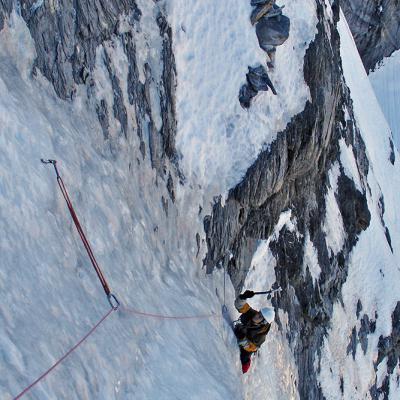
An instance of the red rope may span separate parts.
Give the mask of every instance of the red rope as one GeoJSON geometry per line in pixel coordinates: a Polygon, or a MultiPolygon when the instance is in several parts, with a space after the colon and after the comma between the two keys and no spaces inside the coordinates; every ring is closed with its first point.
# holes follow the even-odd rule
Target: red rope
{"type": "Polygon", "coordinates": [[[110,296],[111,291],[106,280],[94,255],[90,245],[85,235],[79,220],[74,209],[66,188],[63,181],[56,168],[57,176],[57,181],[64,198],[66,202],[71,216],[85,248],[92,264],[100,281],[107,296],[110,296]]]}
{"type": "Polygon", "coordinates": [[[38,378],[28,386],[20,393],[12,400],[18,400],[37,384],[42,380],[54,369],[61,363],[73,352],[94,332],[111,313],[115,311],[112,307],[91,329],[80,341],[71,348],[55,363],[45,372],[38,378]]]}
{"type": "MultiPolygon", "coordinates": [[[[52,366],[21,392],[12,400],[18,400],[23,396],[31,389],[35,386],[56,368],[60,364],[83,343],[89,336],[93,334],[96,329],[104,322],[115,309],[111,308],[90,330],[81,340],[72,347],[56,362],[52,366]]],[[[212,313],[203,315],[191,316],[169,316],[157,314],[142,312],[132,308],[128,308],[124,306],[120,306],[122,310],[128,313],[146,317],[161,319],[178,320],[208,319],[212,318],[219,317],[219,315],[212,313]]]]}
{"type": "Polygon", "coordinates": [[[169,316],[144,312],[142,312],[132,308],[128,308],[122,305],[121,308],[124,311],[130,314],[131,314],[159,319],[185,320],[202,319],[207,319],[211,318],[218,317],[218,314],[211,313],[209,314],[193,316],[169,316]]]}

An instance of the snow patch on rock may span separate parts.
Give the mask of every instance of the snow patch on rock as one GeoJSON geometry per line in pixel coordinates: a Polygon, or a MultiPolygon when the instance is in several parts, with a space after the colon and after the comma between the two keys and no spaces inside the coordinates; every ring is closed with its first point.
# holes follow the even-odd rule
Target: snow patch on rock
{"type": "Polygon", "coordinates": [[[335,255],[342,249],[345,238],[345,233],[343,225],[343,221],[335,194],[337,191],[338,178],[340,173],[339,163],[335,163],[329,172],[329,180],[330,186],[328,189],[326,196],[326,214],[323,229],[326,235],[326,242],[327,246],[335,255]]]}
{"type": "Polygon", "coordinates": [[[190,183],[196,182],[202,187],[208,199],[215,195],[223,194],[240,181],[249,166],[255,161],[261,150],[273,140],[278,132],[284,129],[293,116],[303,110],[306,102],[310,97],[308,88],[304,81],[303,68],[305,51],[315,36],[317,23],[315,2],[311,0],[286,0],[284,12],[291,20],[291,30],[289,40],[277,50],[275,71],[269,75],[279,95],[273,96],[270,91],[260,93],[255,99],[249,112],[241,108],[238,99],[239,90],[244,82],[248,67],[266,63],[266,54],[259,47],[255,31],[249,20],[252,8],[249,1],[229,0],[222,6],[214,0],[191,1],[175,0],[171,3],[171,15],[170,20],[174,33],[174,51],[176,59],[178,81],[177,94],[177,116],[178,120],[177,147],[182,156],[180,164],[190,183]]]}

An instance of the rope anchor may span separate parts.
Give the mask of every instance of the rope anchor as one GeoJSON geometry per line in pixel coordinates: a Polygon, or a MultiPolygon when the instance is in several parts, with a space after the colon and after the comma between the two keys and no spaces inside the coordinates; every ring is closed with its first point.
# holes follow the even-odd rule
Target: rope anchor
{"type": "Polygon", "coordinates": [[[107,297],[110,305],[113,310],[116,311],[120,307],[120,303],[116,296],[114,294],[110,293],[107,297]]]}
{"type": "Polygon", "coordinates": [[[58,185],[66,203],[73,221],[88,255],[94,269],[98,277],[106,295],[109,303],[112,309],[115,310],[119,309],[120,304],[118,300],[114,294],[112,294],[108,284],[99,266],[89,242],[84,232],[77,215],[75,211],[68,193],[64,183],[61,177],[57,168],[57,161],[53,159],[41,159],[42,164],[49,164],[53,165],[56,174],[57,180],[58,185]]]}

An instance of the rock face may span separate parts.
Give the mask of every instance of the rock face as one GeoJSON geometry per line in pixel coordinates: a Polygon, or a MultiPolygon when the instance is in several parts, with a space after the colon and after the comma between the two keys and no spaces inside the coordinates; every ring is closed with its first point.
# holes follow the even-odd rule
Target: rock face
{"type": "MultiPolygon", "coordinates": [[[[364,314],[362,318],[359,318],[361,309],[358,309],[357,318],[360,319],[360,328],[358,332],[356,327],[352,328],[352,332],[347,349],[347,354],[351,353],[354,361],[356,355],[357,349],[357,345],[360,344],[362,350],[365,354],[368,348],[368,335],[374,333],[376,328],[377,313],[374,317],[374,319],[370,319],[368,315],[364,314]]],[[[359,300],[358,305],[362,306],[359,300]]]]}
{"type": "Polygon", "coordinates": [[[387,57],[400,48],[400,32],[399,28],[400,18],[400,4],[398,0],[341,0],[341,6],[350,27],[365,67],[368,72],[372,70],[384,57],[387,57]]]}
{"type": "MultiPolygon", "coordinates": [[[[363,141],[353,122],[354,118],[349,91],[343,81],[340,63],[339,37],[334,25],[330,26],[324,15],[324,6],[318,1],[318,33],[306,53],[304,67],[305,82],[309,85],[312,101],[307,103],[303,112],[294,117],[287,127],[267,149],[261,153],[255,163],[250,167],[242,181],[230,191],[224,206],[218,200],[214,205],[212,215],[205,218],[208,252],[204,261],[209,273],[217,265],[225,264],[237,291],[241,290],[257,241],[269,238],[282,212],[291,209],[292,218],[296,220],[298,234],[284,227],[276,240],[270,241],[270,248],[277,261],[275,272],[277,282],[284,290],[273,298],[273,304],[288,313],[290,328],[288,338],[294,353],[299,371],[299,391],[301,399],[319,399],[323,397],[317,382],[320,348],[331,318],[333,305],[339,298],[341,288],[347,277],[349,254],[358,239],[358,235],[369,226],[371,216],[367,206],[366,189],[360,192],[352,180],[345,175],[340,159],[339,140],[344,140],[347,145],[351,145],[364,185],[369,166],[363,141]],[[341,249],[336,254],[327,246],[323,224],[326,213],[326,194],[330,187],[328,172],[333,165],[338,165],[340,173],[337,182],[336,200],[344,221],[343,227],[347,237],[341,249]],[[309,271],[303,269],[305,236],[308,234],[316,250],[321,271],[318,282],[314,281],[309,271]],[[349,116],[345,117],[345,108],[349,116]]],[[[339,19],[339,8],[334,6],[334,22],[339,19]]],[[[361,332],[359,341],[365,342],[365,336],[361,332]]]]}
{"type": "Polygon", "coordinates": [[[283,44],[289,37],[290,25],[290,19],[284,15],[279,15],[273,18],[269,18],[263,17],[260,21],[256,26],[256,32],[260,47],[265,51],[269,51],[271,46],[279,46],[283,44]]]}
{"type": "Polygon", "coordinates": [[[7,16],[11,13],[12,7],[12,0],[1,0],[0,3],[0,30],[2,30],[4,26],[4,21],[7,16]]]}
{"type": "MultiPolygon", "coordinates": [[[[19,2],[21,14],[26,22],[34,41],[37,54],[33,74],[37,68],[52,84],[57,95],[64,100],[73,100],[79,85],[85,85],[90,99],[95,99],[95,108],[105,140],[110,140],[111,118],[119,122],[119,134],[127,138],[135,131],[141,141],[140,149],[144,158],[148,147],[153,166],[166,181],[168,176],[167,169],[169,161],[176,166],[175,138],[176,130],[175,103],[176,72],[174,57],[172,50],[172,33],[165,16],[165,11],[161,5],[156,2],[149,2],[147,10],[140,10],[135,0],[98,1],[94,0],[83,1],[61,0],[57,2],[39,2],[35,0],[24,0],[19,2]],[[107,102],[105,96],[96,96],[96,83],[95,70],[99,63],[105,67],[106,74],[111,86],[112,103],[107,102]],[[128,71],[127,84],[118,74],[118,67],[112,53],[119,45],[128,61],[128,71]],[[151,60],[139,60],[137,54],[137,45],[158,50],[158,57],[152,66],[151,60]],[[152,21],[142,25],[141,20],[143,13],[152,17],[152,21]],[[141,35],[150,26],[152,30],[151,35],[146,33],[147,43],[141,35]],[[162,120],[156,120],[160,114],[162,120]]],[[[0,30],[16,3],[11,0],[0,0],[0,30]]]]}
{"type": "Polygon", "coordinates": [[[400,302],[398,302],[392,316],[392,332],[390,336],[386,337],[381,336],[379,339],[378,348],[379,352],[377,361],[375,367],[376,372],[380,363],[387,357],[387,374],[379,388],[376,381],[370,390],[371,395],[373,399],[379,399],[381,398],[388,399],[390,391],[390,376],[396,367],[400,362],[400,302]]]}
{"type": "Polygon", "coordinates": [[[73,97],[76,89],[76,84],[84,84],[89,77],[89,72],[94,70],[96,59],[96,48],[101,44],[111,39],[112,35],[118,31],[119,16],[127,13],[133,8],[137,16],[139,12],[134,0],[120,0],[109,4],[108,8],[94,1],[82,2],[75,2],[68,0],[63,0],[56,6],[46,1],[40,6],[35,6],[36,1],[30,0],[21,2],[21,13],[28,26],[35,41],[37,56],[36,64],[45,77],[51,81],[59,97],[66,99],[73,97]]]}

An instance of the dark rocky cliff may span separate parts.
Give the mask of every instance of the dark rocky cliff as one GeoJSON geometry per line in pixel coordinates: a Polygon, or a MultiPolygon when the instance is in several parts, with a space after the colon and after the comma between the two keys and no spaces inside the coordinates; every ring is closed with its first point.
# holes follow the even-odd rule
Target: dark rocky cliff
{"type": "Polygon", "coordinates": [[[400,2],[397,0],[341,0],[341,6],[348,22],[365,67],[368,72],[374,69],[376,65],[385,57],[387,57],[400,48],[400,31],[399,27],[400,19],[400,2]]]}
{"type": "MultiPolygon", "coordinates": [[[[294,117],[287,127],[267,149],[261,153],[239,184],[230,190],[228,198],[223,207],[220,201],[214,204],[212,215],[205,218],[208,250],[205,263],[209,272],[219,263],[225,263],[237,292],[241,290],[247,273],[247,269],[258,240],[268,238],[272,233],[281,213],[289,208],[297,222],[298,234],[290,231],[284,227],[275,241],[270,242],[270,247],[277,261],[275,272],[277,282],[284,290],[273,298],[273,305],[288,312],[290,328],[288,338],[296,358],[299,372],[299,392],[302,399],[323,399],[316,377],[318,370],[320,350],[325,333],[329,327],[333,304],[340,299],[341,288],[347,277],[349,255],[358,239],[358,235],[370,225],[370,213],[367,206],[365,180],[369,166],[363,141],[355,125],[349,91],[343,79],[340,60],[340,40],[336,29],[325,18],[323,2],[318,2],[318,33],[306,53],[304,67],[304,77],[310,88],[311,98],[303,112],[294,117]],[[344,228],[347,238],[341,250],[336,255],[327,247],[323,225],[326,209],[325,196],[329,186],[328,171],[336,161],[340,164],[340,173],[336,198],[344,223],[344,228]],[[354,182],[345,175],[340,161],[339,141],[342,137],[352,148],[364,186],[363,193],[356,189],[354,182]],[[303,273],[304,243],[307,231],[317,251],[321,273],[318,283],[314,282],[309,271],[303,273]],[[345,118],[344,108],[349,111],[349,117],[345,118]]],[[[335,22],[339,19],[339,8],[334,6],[335,22]]]]}
{"type": "Polygon", "coordinates": [[[12,0],[0,0],[0,30],[2,30],[4,26],[5,18],[11,13],[12,7],[12,0]]]}

